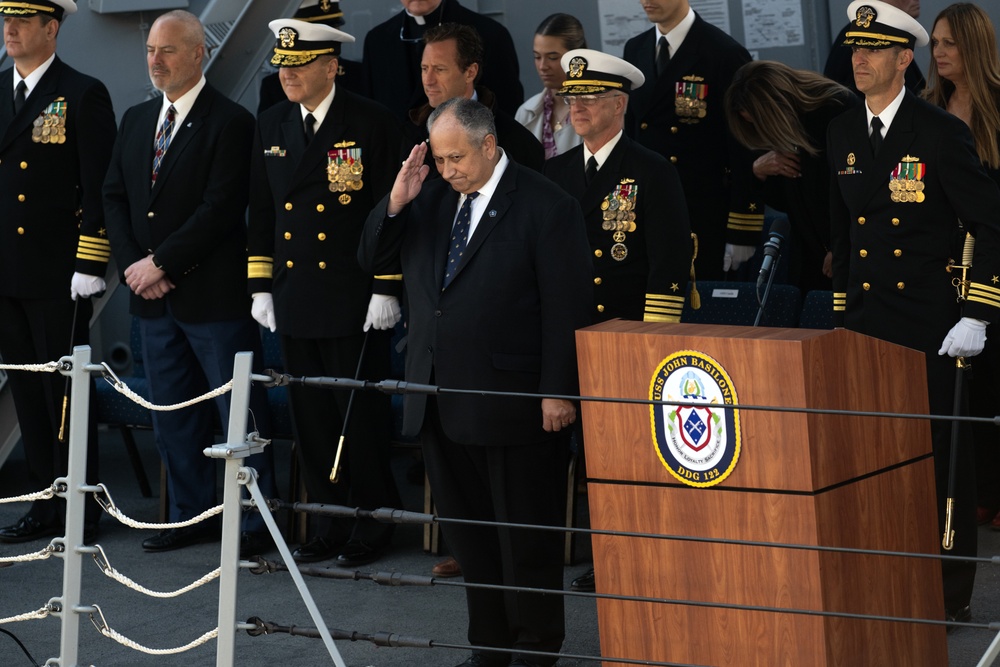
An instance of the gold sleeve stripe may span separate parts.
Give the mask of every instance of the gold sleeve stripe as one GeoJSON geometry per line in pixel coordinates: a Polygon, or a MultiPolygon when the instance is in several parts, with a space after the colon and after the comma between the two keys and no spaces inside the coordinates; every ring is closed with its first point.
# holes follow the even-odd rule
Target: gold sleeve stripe
{"type": "Polygon", "coordinates": [[[992,296],[987,295],[987,296],[976,294],[970,293],[967,299],[970,302],[982,303],[989,306],[1000,308],[1000,297],[992,296]]]}
{"type": "Polygon", "coordinates": [[[737,220],[756,221],[756,220],[763,221],[764,217],[763,213],[758,213],[744,214],[733,212],[729,212],[728,216],[731,221],[735,219],[737,220]]]}
{"type": "Polygon", "coordinates": [[[104,246],[80,242],[78,246],[78,252],[89,252],[97,254],[110,256],[110,249],[108,246],[104,246]]]}
{"type": "Polygon", "coordinates": [[[663,322],[676,323],[680,322],[680,315],[663,315],[651,313],[647,310],[644,314],[643,322],[663,322]]]}
{"type": "Polygon", "coordinates": [[[663,302],[678,302],[683,303],[685,297],[678,295],[670,295],[654,294],[646,293],[646,299],[647,303],[658,301],[663,302]]]}
{"type": "Polygon", "coordinates": [[[975,282],[970,282],[970,291],[980,291],[995,295],[1000,295],[1000,289],[992,286],[981,283],[975,282]]]}
{"type": "Polygon", "coordinates": [[[105,238],[83,235],[79,236],[81,244],[82,243],[86,242],[98,245],[109,246],[109,240],[105,238]]]}
{"type": "Polygon", "coordinates": [[[385,280],[400,281],[404,278],[402,274],[388,274],[384,275],[375,275],[373,279],[380,280],[385,280]]]}
{"type": "Polygon", "coordinates": [[[108,263],[110,259],[110,253],[102,255],[93,254],[89,254],[82,251],[83,250],[78,250],[76,257],[77,259],[100,262],[104,263],[108,263]]]}
{"type": "Polygon", "coordinates": [[[269,280],[273,278],[273,258],[266,256],[250,256],[248,262],[248,279],[267,279],[269,280]]]}

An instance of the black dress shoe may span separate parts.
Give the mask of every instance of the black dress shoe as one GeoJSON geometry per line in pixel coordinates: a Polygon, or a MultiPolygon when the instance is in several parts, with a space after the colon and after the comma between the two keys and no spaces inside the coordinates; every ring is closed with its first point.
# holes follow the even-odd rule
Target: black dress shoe
{"type": "Polygon", "coordinates": [[[210,542],[220,539],[220,535],[216,532],[197,526],[189,526],[164,530],[154,536],[142,541],[142,549],[151,552],[160,552],[174,550],[198,544],[210,542]]]}
{"type": "Polygon", "coordinates": [[[306,563],[311,563],[331,559],[337,556],[340,549],[339,545],[333,544],[325,538],[321,537],[315,537],[292,552],[293,559],[297,562],[306,563]]]}
{"type": "Polygon", "coordinates": [[[595,572],[593,568],[590,568],[587,572],[573,580],[570,585],[570,590],[577,592],[595,592],[596,588],[595,583],[595,572]]]}
{"type": "Polygon", "coordinates": [[[245,531],[241,533],[240,550],[239,555],[244,558],[263,554],[275,547],[269,533],[265,532],[251,531],[245,531]]]}
{"type": "Polygon", "coordinates": [[[62,531],[60,526],[53,524],[44,524],[29,515],[24,515],[17,523],[0,529],[0,542],[9,543],[18,543],[30,541],[41,538],[59,535],[62,531]]]}
{"type": "Polygon", "coordinates": [[[468,659],[455,667],[508,667],[507,658],[499,654],[491,654],[476,652],[471,655],[468,659]]]}
{"type": "MultiPolygon", "coordinates": [[[[946,611],[946,620],[950,623],[968,623],[972,621],[971,609],[969,605],[967,605],[955,611],[946,611]]],[[[952,633],[960,628],[950,624],[947,628],[947,632],[952,633]]]]}
{"type": "Polygon", "coordinates": [[[336,564],[341,567],[354,567],[368,564],[377,560],[383,556],[385,549],[384,547],[373,547],[360,540],[350,540],[338,554],[336,564]]]}

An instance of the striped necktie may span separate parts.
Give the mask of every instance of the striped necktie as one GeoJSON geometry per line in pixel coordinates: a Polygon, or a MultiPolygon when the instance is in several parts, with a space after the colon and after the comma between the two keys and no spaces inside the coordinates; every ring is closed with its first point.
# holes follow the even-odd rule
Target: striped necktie
{"type": "Polygon", "coordinates": [[[453,228],[452,236],[450,242],[442,287],[443,291],[454,278],[458,265],[467,246],[471,225],[471,214],[472,202],[479,196],[480,192],[474,192],[467,195],[461,206],[453,228]]]}
{"type": "Polygon", "coordinates": [[[155,185],[159,170],[164,156],[171,142],[176,112],[175,107],[171,104],[168,109],[163,122],[157,133],[154,144],[155,151],[152,172],[152,184],[155,185]]]}

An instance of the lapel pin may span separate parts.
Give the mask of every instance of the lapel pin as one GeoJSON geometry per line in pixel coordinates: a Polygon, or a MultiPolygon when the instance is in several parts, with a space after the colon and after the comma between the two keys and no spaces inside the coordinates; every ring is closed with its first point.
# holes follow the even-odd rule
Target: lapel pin
{"type": "Polygon", "coordinates": [[[497,211],[491,209],[488,213],[490,217],[496,217],[497,213],[497,211]]]}

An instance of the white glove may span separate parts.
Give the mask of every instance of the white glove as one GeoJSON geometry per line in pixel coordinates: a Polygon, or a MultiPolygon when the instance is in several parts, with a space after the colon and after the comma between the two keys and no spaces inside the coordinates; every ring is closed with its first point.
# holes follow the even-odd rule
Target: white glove
{"type": "Polygon", "coordinates": [[[272,333],[276,331],[276,324],[272,293],[260,292],[252,295],[253,302],[251,312],[252,316],[260,325],[269,329],[272,333]]]}
{"type": "Polygon", "coordinates": [[[379,294],[373,294],[369,304],[363,330],[368,331],[372,326],[377,330],[387,330],[393,328],[401,318],[401,311],[398,299],[394,296],[379,294]]]}
{"type": "Polygon", "coordinates": [[[939,355],[947,354],[952,357],[968,357],[978,355],[984,348],[986,337],[986,327],[988,323],[974,318],[962,317],[953,327],[946,336],[939,351],[939,355]]]}
{"type": "Polygon", "coordinates": [[[736,245],[727,243],[725,247],[723,266],[724,271],[734,270],[738,270],[742,264],[752,258],[755,253],[756,247],[748,245],[736,245]]]}
{"type": "Polygon", "coordinates": [[[83,298],[87,298],[106,289],[106,284],[103,278],[96,276],[75,272],[72,277],[71,284],[71,296],[74,301],[79,297],[83,298]]]}

